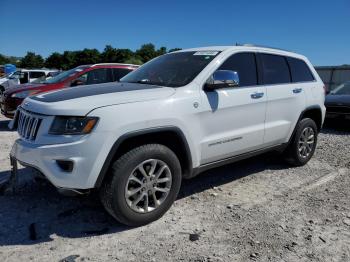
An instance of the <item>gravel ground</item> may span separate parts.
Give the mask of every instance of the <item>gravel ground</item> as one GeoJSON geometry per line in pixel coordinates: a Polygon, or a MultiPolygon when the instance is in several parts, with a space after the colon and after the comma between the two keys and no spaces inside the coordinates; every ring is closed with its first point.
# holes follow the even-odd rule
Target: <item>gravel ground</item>
{"type": "MultiPolygon", "coordinates": [[[[158,221],[146,226],[137,228],[129,228],[115,222],[103,209],[96,196],[70,198],[59,195],[53,187],[44,180],[38,178],[34,172],[27,168],[20,168],[20,184],[18,192],[14,195],[3,194],[0,198],[0,261],[7,261],[261,261],[350,261],[350,124],[341,126],[328,125],[321,133],[314,158],[304,167],[288,168],[276,154],[268,154],[209,171],[191,180],[184,181],[179,198],[165,216],[158,221]]],[[[10,168],[8,156],[11,146],[17,135],[6,128],[7,120],[0,117],[0,179],[8,174],[10,168]]]]}

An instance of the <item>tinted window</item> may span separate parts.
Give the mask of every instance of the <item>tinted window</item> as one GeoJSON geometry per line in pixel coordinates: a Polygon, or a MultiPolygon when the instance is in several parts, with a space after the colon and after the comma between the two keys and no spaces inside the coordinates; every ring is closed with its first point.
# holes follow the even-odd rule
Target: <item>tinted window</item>
{"type": "Polygon", "coordinates": [[[248,86],[257,85],[257,77],[256,64],[255,55],[252,53],[240,53],[233,55],[226,60],[220,67],[219,70],[230,70],[235,71],[238,73],[240,82],[240,86],[248,86]]]}
{"type": "Polygon", "coordinates": [[[287,58],[290,68],[292,79],[293,82],[301,82],[312,81],[315,79],[314,78],[309,68],[304,61],[295,58],[287,57],[287,58]]]}
{"type": "Polygon", "coordinates": [[[133,70],[129,69],[121,68],[114,68],[112,69],[113,71],[114,81],[119,81],[119,80],[133,70]]]}
{"type": "Polygon", "coordinates": [[[278,84],[289,83],[291,82],[289,68],[287,63],[285,57],[276,55],[265,54],[261,54],[262,67],[263,77],[263,83],[266,84],[278,84]]]}
{"type": "Polygon", "coordinates": [[[92,84],[96,84],[110,82],[112,81],[110,72],[111,72],[109,68],[101,68],[93,70],[92,70],[86,73],[86,83],[87,85],[92,84]]]}
{"type": "Polygon", "coordinates": [[[29,72],[30,76],[30,78],[36,78],[45,77],[45,75],[46,77],[45,72],[29,72]]]}
{"type": "Polygon", "coordinates": [[[345,82],[350,80],[350,70],[336,69],[333,73],[331,89],[332,90],[336,87],[345,82]]]}

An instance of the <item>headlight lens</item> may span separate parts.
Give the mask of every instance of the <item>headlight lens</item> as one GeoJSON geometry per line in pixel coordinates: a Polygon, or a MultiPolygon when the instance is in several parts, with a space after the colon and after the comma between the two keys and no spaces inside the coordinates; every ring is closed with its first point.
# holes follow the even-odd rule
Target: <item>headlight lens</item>
{"type": "Polygon", "coordinates": [[[49,134],[58,135],[80,135],[87,134],[91,132],[95,126],[99,118],[95,117],[74,117],[56,116],[50,128],[49,133],[49,134]]]}
{"type": "Polygon", "coordinates": [[[12,94],[11,97],[16,98],[24,99],[25,98],[31,95],[33,95],[39,92],[38,90],[26,90],[28,91],[24,91],[12,94]]]}

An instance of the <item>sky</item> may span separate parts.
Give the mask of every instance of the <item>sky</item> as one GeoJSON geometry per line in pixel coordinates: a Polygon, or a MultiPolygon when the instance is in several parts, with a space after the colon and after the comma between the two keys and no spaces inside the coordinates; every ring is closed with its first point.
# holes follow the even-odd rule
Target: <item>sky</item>
{"type": "Polygon", "coordinates": [[[117,48],[128,48],[135,50],[145,43],[154,43],[157,48],[164,46],[168,48],[186,48],[215,45],[233,45],[237,43],[247,43],[275,47],[290,50],[307,56],[314,65],[331,65],[350,64],[350,0],[292,0],[288,1],[266,0],[230,0],[203,1],[180,0],[174,1],[161,0],[120,1],[106,0],[58,0],[54,1],[34,0],[0,0],[0,21],[1,25],[0,42],[0,53],[5,55],[24,56],[28,50],[46,57],[53,52],[62,52],[66,50],[79,50],[85,48],[96,48],[102,51],[107,43],[117,48]]]}

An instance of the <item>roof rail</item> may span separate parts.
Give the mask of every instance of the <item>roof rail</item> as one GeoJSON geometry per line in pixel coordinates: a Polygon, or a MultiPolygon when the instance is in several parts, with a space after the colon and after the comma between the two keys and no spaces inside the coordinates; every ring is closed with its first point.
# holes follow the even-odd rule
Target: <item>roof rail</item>
{"type": "Polygon", "coordinates": [[[91,65],[91,67],[102,65],[121,65],[126,66],[139,67],[140,65],[133,64],[117,63],[99,63],[91,65]]]}
{"type": "Polygon", "coordinates": [[[239,46],[254,47],[258,47],[272,49],[284,51],[290,52],[294,52],[286,49],[272,47],[263,45],[249,44],[250,43],[243,44],[237,43],[234,45],[239,46]]]}

